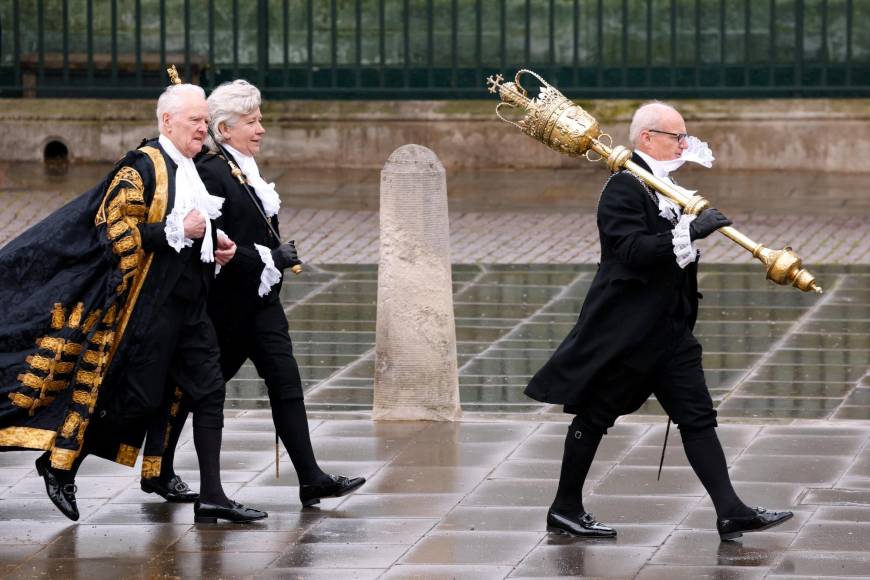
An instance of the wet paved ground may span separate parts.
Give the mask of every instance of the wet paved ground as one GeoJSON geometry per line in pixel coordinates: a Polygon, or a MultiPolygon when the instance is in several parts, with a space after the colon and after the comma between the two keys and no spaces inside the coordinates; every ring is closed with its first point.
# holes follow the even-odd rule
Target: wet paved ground
{"type": "MultiPolygon", "coordinates": [[[[138,490],[137,472],[98,460],[87,461],[79,477],[81,522],[71,524],[49,502],[33,467],[34,453],[0,453],[0,578],[280,577],[285,578],[482,578],[578,576],[652,579],[870,577],[870,228],[866,188],[856,176],[779,178],[761,175],[717,182],[733,195],[720,204],[746,233],[773,248],[792,243],[827,290],[821,297],[767,284],[760,266],[726,240],[706,241],[700,284],[704,297],[697,333],[705,349],[705,370],[722,422],[720,433],[738,491],[748,503],[795,511],[796,517],[784,526],[731,543],[718,542],[711,505],[689,467],[673,430],[661,483],[654,479],[665,425],[656,401],[619,423],[605,439],[589,478],[587,506],[620,530],[619,540],[591,542],[546,535],[544,517],[555,490],[567,418],[556,408],[525,399],[521,388],[572,326],[594,272],[598,249],[592,212],[603,173],[561,172],[541,191],[542,175],[462,175],[451,177],[452,239],[455,307],[464,420],[454,424],[370,422],[377,271],[377,172],[367,171],[355,181],[322,174],[281,175],[278,189],[307,192],[281,211],[285,233],[293,232],[309,265],[304,274],[287,282],[283,297],[306,388],[316,453],[327,471],[368,476],[370,482],[352,497],[324,501],[320,509],[302,510],[290,461],[282,453],[280,479],[275,479],[274,438],[263,385],[249,366],[229,385],[223,464],[226,487],[236,499],[270,511],[267,521],[249,526],[193,526],[191,506],[167,504],[138,490]]],[[[10,190],[7,166],[0,222],[1,244],[95,181],[89,173],[47,184],[43,176],[20,172],[10,190]]],[[[189,431],[182,440],[177,465],[185,479],[196,485],[196,460],[189,431]]]]}
{"type": "MultiPolygon", "coordinates": [[[[266,411],[233,412],[226,426],[223,465],[227,490],[238,500],[270,511],[269,519],[251,525],[192,525],[192,507],[166,503],[140,492],[132,470],[97,460],[85,463],[78,480],[82,518],[77,524],[66,521],[44,496],[42,480],[33,471],[34,453],[2,453],[0,504],[0,575],[6,578],[155,578],[159,577],[406,578],[606,577],[673,580],[703,578],[736,579],[870,576],[870,429],[865,422],[805,421],[783,426],[727,424],[719,428],[736,488],[746,502],[795,511],[795,518],[774,530],[745,536],[739,542],[719,542],[712,507],[689,467],[674,431],[661,482],[655,477],[665,425],[622,421],[606,436],[589,476],[585,504],[600,519],[619,528],[617,540],[588,541],[546,534],[544,518],[556,486],[566,422],[506,421],[486,422],[470,419],[454,424],[394,423],[333,419],[312,421],[314,446],[324,469],[368,476],[369,482],[355,495],[323,502],[319,508],[301,510],[288,459],[282,455],[282,478],[275,480],[272,424],[266,411]]],[[[185,479],[196,483],[196,459],[188,432],[179,451],[177,465],[185,479]]]]}
{"type": "MultiPolygon", "coordinates": [[[[350,265],[313,267],[286,287],[284,299],[307,389],[315,451],[325,470],[370,478],[357,495],[323,502],[320,508],[302,510],[290,461],[282,452],[280,479],[275,479],[274,436],[262,384],[249,367],[230,386],[222,462],[227,490],[236,499],[271,512],[265,522],[244,526],[193,526],[191,506],[167,504],[138,490],[137,472],[95,459],[85,463],[79,478],[81,521],[71,524],[45,499],[43,483],[33,468],[34,453],[0,453],[0,576],[15,578],[285,577],[289,578],[481,578],[583,576],[651,579],[736,578],[870,577],[870,328],[870,267],[827,266],[816,269],[828,291],[821,297],[770,286],[753,266],[707,265],[700,283],[705,296],[698,327],[710,386],[722,417],[720,433],[737,490],[748,503],[795,511],[796,518],[774,531],[750,535],[735,543],[719,543],[712,506],[688,465],[673,429],[661,482],[655,476],[665,428],[656,402],[618,424],[606,437],[594,463],[586,492],[588,509],[621,531],[616,541],[585,541],[546,534],[544,517],[555,490],[567,418],[556,408],[531,403],[520,392],[527,379],[571,327],[594,266],[456,266],[454,274],[464,420],[458,424],[374,423],[368,417],[372,391],[371,351],[374,339],[376,268],[350,265]]],[[[196,484],[196,459],[189,431],[183,437],[176,464],[184,478],[196,484]]]]}
{"type": "MultiPolygon", "coordinates": [[[[721,416],[757,419],[870,419],[870,396],[858,387],[870,367],[870,266],[827,266],[814,269],[826,291],[822,297],[767,283],[760,269],[751,265],[703,265],[699,283],[703,297],[696,333],[705,350],[704,362],[708,383],[721,416]]],[[[454,267],[455,306],[460,374],[461,397],[465,411],[497,413],[559,413],[561,409],[536,403],[523,395],[522,388],[573,326],[596,267],[590,265],[458,265],[454,267]]],[[[286,309],[311,409],[322,411],[367,410],[371,409],[377,281],[376,266],[314,266],[284,286],[286,309]]],[[[227,405],[233,408],[256,408],[266,405],[264,384],[252,367],[244,367],[243,376],[231,382],[227,405]]],[[[646,414],[662,414],[653,400],[640,411],[646,414]]]]}

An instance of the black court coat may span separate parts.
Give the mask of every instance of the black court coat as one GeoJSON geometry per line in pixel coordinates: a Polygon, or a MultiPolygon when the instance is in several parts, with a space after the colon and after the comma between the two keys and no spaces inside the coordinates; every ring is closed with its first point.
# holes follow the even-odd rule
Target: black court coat
{"type": "MultiPolygon", "coordinates": [[[[597,212],[601,251],[601,262],[582,307],[577,323],[549,360],[533,377],[524,392],[530,397],[546,403],[574,405],[581,402],[588,389],[594,388],[602,373],[616,366],[624,366],[640,373],[649,372],[669,346],[673,318],[685,317],[691,329],[694,325],[698,310],[697,261],[682,269],[677,265],[673,249],[673,225],[659,214],[656,196],[638,178],[624,170],[611,176],[602,193],[597,212]]],[[[635,153],[633,161],[649,171],[647,164],[635,153]]]]}
{"type": "MultiPolygon", "coordinates": [[[[213,285],[209,301],[209,312],[220,333],[250,327],[252,313],[270,303],[280,303],[280,290],[283,280],[272,286],[268,294],[262,297],[258,295],[261,274],[265,266],[256,249],[255,244],[271,249],[278,247],[281,243],[270,233],[264,218],[257,209],[263,210],[262,205],[255,193],[252,199],[231,172],[227,161],[223,156],[208,152],[196,157],[197,169],[208,191],[225,199],[218,224],[238,246],[234,258],[222,268],[213,285]]],[[[270,222],[274,231],[279,232],[278,216],[271,216],[270,222]]],[[[231,159],[238,167],[238,162],[227,152],[231,159]]]]}

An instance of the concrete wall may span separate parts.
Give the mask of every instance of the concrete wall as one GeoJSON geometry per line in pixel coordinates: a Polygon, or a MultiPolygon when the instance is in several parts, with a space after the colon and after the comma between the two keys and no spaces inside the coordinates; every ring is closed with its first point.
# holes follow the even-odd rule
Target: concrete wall
{"type": "MultiPolygon", "coordinates": [[[[268,137],[261,154],[262,160],[309,167],[344,167],[379,168],[396,147],[413,142],[433,149],[446,167],[501,167],[542,168],[571,167],[588,162],[559,155],[495,118],[496,98],[488,101],[287,101],[267,103],[263,108],[268,137]]],[[[870,99],[835,100],[816,99],[808,100],[705,100],[676,102],[686,119],[689,131],[710,143],[719,169],[769,169],[860,172],[870,171],[870,99]]],[[[138,145],[142,138],[156,136],[155,101],[99,100],[0,99],[0,160],[41,161],[45,144],[56,139],[66,144],[73,160],[114,162],[125,151],[138,145]]],[[[627,126],[637,101],[592,101],[579,103],[598,119],[603,129],[611,133],[616,144],[627,144],[627,126]]]]}

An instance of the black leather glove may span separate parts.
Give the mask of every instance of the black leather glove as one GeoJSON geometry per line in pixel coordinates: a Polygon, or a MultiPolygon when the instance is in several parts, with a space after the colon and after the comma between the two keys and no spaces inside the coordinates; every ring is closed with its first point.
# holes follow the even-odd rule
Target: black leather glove
{"type": "Polygon", "coordinates": [[[691,222],[689,227],[690,237],[692,241],[705,238],[721,227],[730,226],[733,222],[729,219],[717,209],[713,208],[708,208],[703,211],[691,222]]]}
{"type": "Polygon", "coordinates": [[[299,259],[295,243],[292,239],[286,243],[272,250],[271,254],[276,268],[283,270],[287,268],[302,264],[302,261],[299,259]]]}

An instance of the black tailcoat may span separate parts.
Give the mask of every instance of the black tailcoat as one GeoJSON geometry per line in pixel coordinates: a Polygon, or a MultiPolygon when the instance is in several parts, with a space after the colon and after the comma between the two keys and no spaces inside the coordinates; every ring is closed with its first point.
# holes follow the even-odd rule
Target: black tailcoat
{"type": "MultiPolygon", "coordinates": [[[[649,372],[668,347],[671,328],[669,321],[676,316],[685,317],[691,329],[697,317],[698,302],[696,261],[681,269],[676,262],[672,242],[673,223],[659,216],[656,196],[638,178],[625,170],[611,176],[602,193],[597,212],[601,251],[601,262],[584,302],[577,323],[549,360],[532,378],[525,391],[531,398],[547,403],[573,405],[581,402],[585,392],[594,388],[602,373],[619,364],[639,373],[649,372]]],[[[635,154],[632,160],[648,170],[645,162],[635,154]]]]}
{"type": "MultiPolygon", "coordinates": [[[[221,349],[221,367],[226,380],[234,376],[245,361],[251,359],[267,386],[270,399],[290,399],[303,397],[298,365],[293,355],[287,318],[280,300],[280,295],[283,278],[273,285],[265,296],[259,296],[260,279],[265,265],[254,244],[270,249],[280,246],[280,242],[271,233],[264,218],[258,210],[264,209],[255,193],[252,197],[232,174],[228,162],[222,155],[206,154],[197,158],[197,168],[209,192],[225,199],[219,225],[237,245],[235,256],[220,272],[215,280],[209,299],[209,314],[214,322],[221,349]]],[[[270,223],[275,232],[279,232],[277,216],[271,216],[270,223]]],[[[239,163],[227,152],[234,163],[239,163]]]]}

